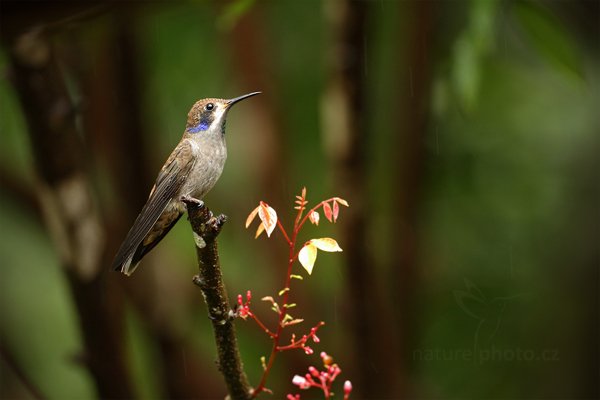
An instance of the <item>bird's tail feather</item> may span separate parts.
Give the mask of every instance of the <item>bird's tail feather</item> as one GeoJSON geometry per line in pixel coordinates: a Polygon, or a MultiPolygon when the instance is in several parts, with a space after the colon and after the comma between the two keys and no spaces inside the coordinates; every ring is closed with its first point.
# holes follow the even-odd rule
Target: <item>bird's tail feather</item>
{"type": "Polygon", "coordinates": [[[120,272],[121,272],[127,276],[129,276],[136,270],[139,265],[139,261],[135,263],[133,263],[133,255],[125,261],[120,267],[120,272]]]}
{"type": "Polygon", "coordinates": [[[143,241],[133,248],[129,247],[129,251],[116,258],[113,266],[115,270],[120,271],[129,277],[133,273],[138,266],[142,258],[156,246],[166,235],[181,217],[182,213],[180,212],[170,223],[169,225],[163,227],[161,234],[153,238],[153,240],[146,244],[143,241]]]}

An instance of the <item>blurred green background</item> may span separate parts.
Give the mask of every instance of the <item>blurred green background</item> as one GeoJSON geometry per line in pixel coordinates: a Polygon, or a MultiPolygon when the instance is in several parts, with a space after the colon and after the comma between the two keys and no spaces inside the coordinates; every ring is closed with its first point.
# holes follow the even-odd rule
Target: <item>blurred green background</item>
{"type": "MultiPolygon", "coordinates": [[[[108,263],[144,202],[158,170],[182,134],[188,109],[203,97],[233,97],[259,89],[264,94],[239,105],[229,115],[227,129],[229,159],[220,181],[205,200],[211,210],[230,216],[219,242],[223,272],[231,299],[251,288],[255,299],[277,293],[283,283],[287,254],[281,237],[254,239],[254,231],[243,229],[246,216],[261,199],[275,207],[284,225],[293,222],[293,198],[306,185],[311,203],[335,195],[349,200],[351,208],[342,210],[338,224],[306,227],[301,240],[330,235],[338,240],[345,253],[320,255],[313,275],[294,285],[292,298],[305,322],[294,331],[300,333],[325,320],[314,356],[288,352],[280,355],[267,385],[278,399],[297,391],[290,379],[319,363],[318,351],[328,351],[344,371],[336,389],[340,394],[343,379],[353,380],[356,398],[598,398],[598,327],[600,84],[598,3],[593,1],[296,1],[225,1],[94,3],[85,6],[66,3],[41,3],[37,9],[3,1],[0,65],[0,227],[0,343],[0,397],[32,398],[32,387],[53,400],[100,398],[98,384],[85,367],[86,351],[72,286],[42,219],[39,198],[44,186],[36,169],[27,120],[13,80],[11,50],[22,34],[42,26],[71,99],[83,152],[83,168],[102,226],[108,263]],[[125,162],[117,153],[126,147],[125,162]]],[[[183,219],[128,279],[102,265],[103,302],[114,295],[124,323],[122,354],[107,345],[104,357],[119,357],[131,374],[132,396],[142,398],[223,398],[226,390],[215,364],[215,347],[202,296],[190,281],[197,268],[189,223],[183,219]]],[[[251,384],[257,385],[261,372],[260,357],[270,352],[270,342],[252,322],[236,322],[243,359],[251,384]]],[[[254,309],[268,320],[269,308],[256,300],[254,309]]],[[[306,392],[302,398],[319,398],[318,392],[306,392]]],[[[100,336],[107,326],[98,322],[100,336]]]]}

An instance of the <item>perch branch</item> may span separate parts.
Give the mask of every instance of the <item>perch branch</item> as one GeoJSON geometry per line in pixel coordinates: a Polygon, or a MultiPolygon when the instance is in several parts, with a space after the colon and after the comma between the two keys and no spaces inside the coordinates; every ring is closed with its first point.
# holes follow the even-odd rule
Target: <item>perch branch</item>
{"type": "Polygon", "coordinates": [[[186,203],[190,222],[194,235],[198,260],[199,274],[193,277],[194,283],[199,286],[202,291],[208,310],[209,317],[212,322],[218,353],[218,362],[219,368],[224,377],[228,389],[229,395],[232,399],[251,399],[251,389],[244,371],[237,343],[231,310],[222,277],[216,238],[219,234],[227,216],[221,215],[214,217],[208,208],[201,201],[186,196],[182,200],[186,203]]]}

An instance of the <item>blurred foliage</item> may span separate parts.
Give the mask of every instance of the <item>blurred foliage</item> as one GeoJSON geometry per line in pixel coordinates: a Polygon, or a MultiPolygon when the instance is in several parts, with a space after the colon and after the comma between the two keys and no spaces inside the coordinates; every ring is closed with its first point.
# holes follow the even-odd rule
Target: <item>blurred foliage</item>
{"type": "Polygon", "coordinates": [[[461,105],[467,111],[472,111],[476,105],[481,78],[481,63],[484,56],[488,53],[493,42],[494,31],[494,18],[497,14],[498,1],[493,0],[474,0],[470,8],[468,26],[458,37],[453,48],[453,60],[452,73],[453,85],[461,105]]]}
{"type": "MultiPolygon", "coordinates": [[[[426,152],[416,234],[419,238],[419,276],[413,307],[418,317],[407,370],[417,398],[480,398],[589,397],[590,354],[598,349],[590,339],[597,330],[597,277],[598,172],[600,81],[598,50],[583,46],[577,38],[588,34],[568,10],[571,2],[475,1],[437,2],[431,113],[423,140],[426,152]],[[523,350],[530,359],[517,359],[517,350],[523,350]]],[[[228,120],[229,159],[221,180],[206,200],[213,210],[231,217],[220,238],[221,259],[230,297],[251,288],[255,298],[275,294],[282,283],[285,258],[276,266],[268,255],[285,247],[275,239],[255,241],[242,224],[258,200],[289,199],[289,209],[276,205],[282,222],[291,223],[293,195],[306,184],[310,201],[333,195],[334,182],[320,127],[320,101],[328,76],[330,34],[322,14],[323,2],[238,0],[220,8],[209,2],[183,2],[139,5],[135,10],[135,33],[140,50],[142,114],[149,172],[156,173],[182,133],[188,108],[200,97],[229,97],[264,88],[244,87],[230,50],[234,26],[245,18],[256,18],[267,39],[265,53],[277,108],[286,175],[273,187],[260,186],[260,146],[249,131],[255,121],[252,106],[236,108],[228,120]]],[[[93,382],[76,361],[82,348],[72,303],[51,243],[38,216],[21,204],[3,184],[0,190],[0,268],[0,337],[3,345],[11,349],[32,380],[50,398],[94,398],[93,382]]],[[[370,209],[369,244],[376,262],[368,267],[384,285],[394,264],[390,254],[401,238],[393,237],[394,191],[398,98],[410,98],[411,61],[401,52],[408,45],[402,33],[415,22],[404,14],[409,2],[370,1],[365,70],[368,98],[367,199],[370,209]]],[[[157,259],[167,262],[170,269],[156,273],[170,292],[153,294],[168,306],[175,305],[170,323],[207,363],[205,382],[222,382],[213,364],[214,344],[199,293],[190,284],[196,261],[189,228],[183,220],[154,252],[157,259]]],[[[310,324],[321,319],[328,323],[320,332],[322,348],[350,370],[350,341],[344,321],[344,267],[337,256],[320,256],[313,276],[296,285],[298,311],[310,324]]],[[[4,173],[32,188],[36,184],[24,119],[9,79],[5,49],[0,55],[0,164],[4,173]]],[[[128,339],[140,398],[164,397],[156,346],[136,310],[128,310],[128,339]]],[[[243,358],[252,384],[260,377],[260,356],[269,353],[268,342],[251,323],[237,322],[243,358]]],[[[269,383],[279,397],[291,388],[292,368],[318,362],[318,356],[280,356],[269,383]]],[[[106,16],[86,22],[78,38],[89,56],[101,41],[106,16]]],[[[25,393],[4,362],[0,362],[0,396],[25,393]]],[[[336,226],[307,227],[306,237],[336,236],[336,226]]],[[[104,206],[118,207],[108,189],[97,197],[104,206]]],[[[106,166],[94,165],[96,180],[104,180],[106,166]]],[[[151,274],[142,264],[139,274],[151,274]]]]}
{"type": "Polygon", "coordinates": [[[533,45],[540,54],[552,65],[561,70],[574,75],[579,78],[583,78],[583,73],[579,51],[568,31],[564,28],[559,19],[542,7],[533,2],[517,2],[515,6],[515,13],[523,28],[529,37],[533,45]]]}
{"type": "Polygon", "coordinates": [[[227,5],[225,10],[222,13],[217,24],[223,29],[231,29],[235,24],[252,6],[255,2],[255,0],[236,0],[227,5]]]}

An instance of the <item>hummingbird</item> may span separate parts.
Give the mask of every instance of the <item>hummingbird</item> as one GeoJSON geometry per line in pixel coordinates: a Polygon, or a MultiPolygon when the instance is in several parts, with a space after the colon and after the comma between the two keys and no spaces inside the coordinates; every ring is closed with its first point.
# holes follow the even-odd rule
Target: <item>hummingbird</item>
{"type": "Polygon", "coordinates": [[[128,276],[132,274],[144,256],[155,247],[177,222],[186,209],[186,205],[181,200],[182,196],[201,199],[212,189],[222,173],[227,156],[225,129],[227,113],[232,106],[240,101],[261,93],[253,92],[231,99],[209,98],[197,101],[189,111],[185,130],[181,140],[170,155],[160,171],[147,201],[124,240],[113,261],[113,268],[128,276]]]}

